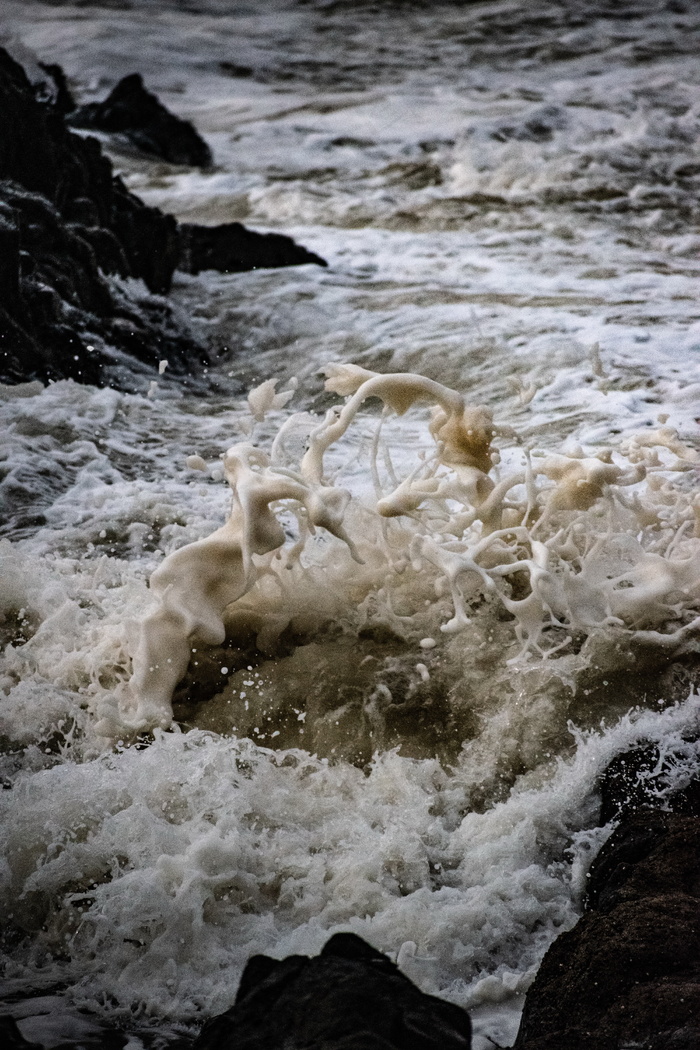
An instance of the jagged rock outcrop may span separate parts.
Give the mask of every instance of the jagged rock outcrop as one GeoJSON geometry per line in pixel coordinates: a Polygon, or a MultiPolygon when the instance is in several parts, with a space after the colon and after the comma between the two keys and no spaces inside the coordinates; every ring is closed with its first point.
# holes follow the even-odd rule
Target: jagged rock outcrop
{"type": "Polygon", "coordinates": [[[208,146],[190,122],[178,117],[170,112],[155,95],[146,89],[140,74],[134,73],[122,78],[103,102],[93,102],[77,108],[70,116],[70,123],[76,127],[121,134],[139,150],[178,165],[209,167],[212,163],[212,155],[208,146]]]}
{"type": "MultiPolygon", "coordinates": [[[[219,227],[179,226],[174,218],[148,206],[128,191],[95,138],[70,132],[63,117],[74,105],[61,67],[44,66],[54,85],[35,90],[21,66],[4,50],[0,48],[0,380],[9,383],[38,379],[44,382],[67,378],[125,389],[142,389],[162,359],[168,359],[168,375],[196,387],[206,387],[205,372],[212,356],[165,297],[177,266],[195,273],[206,268],[235,271],[324,261],[281,234],[257,234],[235,223],[219,227]]],[[[147,92],[149,110],[157,112],[158,133],[181,158],[204,163],[204,154],[185,150],[191,139],[158,101],[147,92]]],[[[124,98],[130,77],[109,97],[124,98]]]]}
{"type": "Polygon", "coordinates": [[[233,273],[252,269],[282,267],[313,263],[324,267],[328,264],[319,256],[300,245],[286,235],[275,233],[262,234],[248,229],[240,223],[233,222],[212,227],[194,224],[182,224],[180,228],[182,252],[179,268],[193,274],[209,269],[233,273]]]}
{"type": "Polygon", "coordinates": [[[75,135],[66,128],[60,109],[38,101],[22,67],[0,48],[0,180],[11,180],[27,191],[45,197],[66,224],[75,228],[93,247],[98,265],[107,271],[142,278],[153,293],[164,293],[168,289],[181,252],[176,220],[146,205],[128,191],[119,177],[115,177],[110,163],[96,139],[75,135]],[[95,229],[108,232],[97,237],[91,233],[95,229]]]}
{"type": "Polygon", "coordinates": [[[3,381],[55,380],[69,377],[98,385],[115,385],[131,389],[137,372],[157,368],[161,359],[167,359],[174,373],[181,376],[208,363],[207,351],[186,332],[165,300],[142,289],[127,290],[106,282],[97,259],[112,256],[112,272],[128,271],[122,247],[108,229],[67,222],[58,210],[43,195],[26,191],[14,183],[0,184],[0,371],[3,381]]]}
{"type": "Polygon", "coordinates": [[[0,377],[5,381],[50,380],[70,377],[86,382],[130,387],[129,372],[143,366],[152,368],[167,357],[172,372],[185,377],[209,362],[204,348],[184,328],[162,296],[168,289],[181,252],[176,220],[142,203],[124,187],[95,139],[79,137],[66,129],[60,107],[38,101],[24,71],[5,50],[0,49],[0,377]],[[149,291],[114,287],[104,274],[142,279],[149,291]]]}
{"type": "Polygon", "coordinates": [[[75,110],[76,105],[64,71],[60,65],[53,63],[40,63],[39,66],[51,79],[43,85],[34,85],[39,97],[45,96],[44,101],[50,101],[56,111],[64,116],[75,110]]]}
{"type": "Polygon", "coordinates": [[[244,972],[233,1008],[206,1024],[192,1050],[270,1050],[274,1047],[310,1050],[470,1050],[471,1028],[469,1016],[458,1007],[420,992],[390,960],[352,933],[332,936],[318,957],[291,956],[279,962],[263,955],[251,957],[244,972]]]}

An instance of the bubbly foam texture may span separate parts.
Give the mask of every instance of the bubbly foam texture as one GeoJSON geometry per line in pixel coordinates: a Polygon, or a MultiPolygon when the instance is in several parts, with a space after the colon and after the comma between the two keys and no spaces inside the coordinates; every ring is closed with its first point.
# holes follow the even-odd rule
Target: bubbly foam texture
{"type": "MultiPolygon", "coordinates": [[[[597,825],[596,776],[618,750],[650,738],[673,757],[663,791],[687,781],[697,760],[698,702],[689,692],[697,643],[700,566],[695,489],[697,454],[665,420],[614,446],[545,451],[457,391],[415,374],[381,374],[352,364],[328,367],[328,393],[346,399],[322,415],[293,411],[286,391],[266,382],[219,419],[212,417],[207,457],[190,450],[187,471],[163,458],[167,487],[96,478],[88,462],[74,484],[93,504],[81,536],[93,538],[76,558],[59,497],[35,539],[4,544],[3,775],[15,786],[2,797],[9,836],[1,887],[16,946],[6,952],[8,975],[29,984],[36,970],[69,983],[71,999],[95,1010],[109,993],[109,1014],[180,1021],[229,1006],[239,972],[251,952],[316,952],[335,929],[353,929],[393,956],[421,987],[474,1009],[481,1030],[504,1042],[511,1038],[521,999],[551,939],[575,921],[588,863],[607,833],[597,825]],[[216,489],[206,475],[226,479],[234,498],[228,522],[212,532],[216,489]],[[214,448],[234,421],[243,439],[216,461],[214,448]],[[164,633],[178,664],[150,678],[150,661],[162,659],[164,633]],[[154,736],[146,749],[123,745],[150,727],[154,736]]],[[[119,394],[111,408],[137,422],[147,403],[152,425],[171,426],[168,405],[119,394]]],[[[73,398],[72,383],[17,401],[47,426],[58,397],[73,398]]],[[[81,394],[90,428],[98,392],[81,394]]]]}
{"type": "Polygon", "coordinates": [[[663,712],[623,718],[613,731],[577,736],[574,754],[533,776],[523,776],[509,798],[480,813],[468,810],[472,760],[466,754],[448,772],[435,761],[407,759],[392,751],[377,757],[365,773],[348,764],[334,766],[303,751],[271,752],[247,742],[198,732],[157,734],[150,748],[105,755],[83,764],[60,762],[40,778],[22,777],[15,799],[4,793],[0,805],[12,808],[2,880],[3,909],[16,929],[32,934],[31,945],[13,953],[8,975],[18,978],[39,965],[47,976],[72,980],[74,1001],[92,1007],[107,993],[121,1017],[157,1015],[179,1020],[229,1007],[237,977],[249,953],[265,950],[280,958],[290,952],[316,953],[333,930],[352,929],[395,958],[422,987],[470,1007],[489,1007],[522,996],[550,939],[574,922],[589,860],[610,829],[595,829],[595,777],[615,753],[641,738],[659,741],[664,752],[674,750],[673,774],[677,781],[690,774],[699,755],[686,738],[699,719],[697,698],[663,712]]]}
{"type": "MultiPolygon", "coordinates": [[[[580,677],[594,661],[599,635],[611,631],[626,649],[661,650],[661,663],[692,648],[700,621],[700,534],[697,495],[672,480],[696,468],[699,456],[668,426],[626,441],[621,449],[551,455],[521,450],[521,470],[499,470],[491,413],[468,405],[459,393],[415,374],[381,375],[353,365],[330,365],[325,389],[349,397],[341,409],[330,409],[321,423],[294,414],[280,429],[268,454],[252,445],[235,445],[223,456],[224,472],[234,495],[228,523],[208,537],[174,551],[151,576],[151,589],[160,604],[142,625],[126,707],[130,713],[114,730],[170,725],[172,692],[187,669],[193,645],[238,645],[254,629],[259,651],[270,650],[289,629],[311,638],[325,632],[339,653],[349,636],[388,634],[392,640],[367,651],[366,660],[405,663],[407,653],[431,630],[446,639],[476,627],[482,648],[505,654],[505,665],[526,674],[536,662],[546,676],[580,677]],[[356,499],[324,470],[324,455],[347,432],[362,405],[372,396],[401,416],[417,401],[436,401],[429,426],[436,448],[400,480],[387,458],[382,468],[381,421],[368,456],[375,498],[356,499]],[[296,468],[289,465],[285,439],[299,426],[307,433],[307,449],[296,468]],[[348,548],[341,557],[335,543],[322,544],[307,565],[304,549],[321,526],[348,548]],[[328,569],[339,601],[316,604],[315,592],[329,589],[322,576],[328,569]],[[292,535],[283,528],[272,507],[297,519],[292,535]]],[[[445,685],[432,689],[426,664],[417,676],[404,668],[393,691],[385,684],[383,696],[395,705],[423,692],[418,709],[430,707],[445,685]]],[[[264,385],[248,397],[254,415],[262,422],[275,401],[274,387],[264,385]]],[[[351,707],[355,718],[365,722],[380,704],[380,694],[351,707]]]]}

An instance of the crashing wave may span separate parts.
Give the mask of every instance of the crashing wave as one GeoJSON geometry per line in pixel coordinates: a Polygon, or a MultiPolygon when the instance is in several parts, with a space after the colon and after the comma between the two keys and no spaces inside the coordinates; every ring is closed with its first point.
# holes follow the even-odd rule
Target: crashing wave
{"type": "MultiPolygon", "coordinates": [[[[263,650],[297,621],[304,620],[309,639],[333,618],[352,633],[379,622],[423,653],[437,644],[425,629],[447,637],[469,631],[476,609],[488,604],[509,626],[507,665],[519,667],[579,651],[584,640],[604,628],[622,634],[626,644],[679,653],[694,643],[700,623],[700,502],[691,486],[673,480],[697,469],[698,456],[668,425],[629,439],[618,449],[548,454],[521,445],[519,468],[502,469],[494,438],[517,439],[512,427],[496,426],[487,408],[471,406],[459,392],[413,373],[378,374],[348,363],[327,366],[326,391],[347,397],[343,407],[330,409],[322,421],[307,413],[290,414],[266,450],[250,442],[233,445],[223,456],[223,472],[234,496],[228,522],[209,536],[172,552],[151,576],[150,589],[158,605],[141,623],[130,682],[121,688],[119,710],[106,714],[99,726],[106,735],[171,726],[173,693],[199,647],[221,645],[237,631],[254,629],[263,650]],[[378,398],[385,407],[369,452],[374,498],[343,488],[327,469],[323,457],[342,439],[369,398],[378,398]],[[400,480],[380,436],[383,419],[425,401],[431,403],[432,454],[420,454],[415,468],[400,480]],[[319,568],[334,578],[335,609],[321,596],[328,582],[318,586],[319,568]],[[290,448],[301,435],[307,447],[296,463],[290,448]],[[319,545],[317,529],[327,530],[337,542],[319,545]]],[[[285,405],[294,390],[277,393],[269,380],[250,394],[251,426],[285,405]]],[[[205,460],[191,456],[189,467],[208,470],[205,460]]]]}

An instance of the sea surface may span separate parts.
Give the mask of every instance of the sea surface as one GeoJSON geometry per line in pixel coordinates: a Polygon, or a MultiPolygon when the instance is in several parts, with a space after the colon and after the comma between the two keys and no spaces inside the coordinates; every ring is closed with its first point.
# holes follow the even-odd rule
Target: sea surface
{"type": "Polygon", "coordinates": [[[185,220],[284,231],[326,259],[329,266],[176,277],[173,296],[184,322],[211,340],[217,354],[208,398],[181,393],[165,371],[136,395],[64,382],[1,388],[2,454],[0,733],[3,1011],[12,1013],[25,1037],[49,1048],[80,1035],[87,1046],[107,1023],[130,1032],[129,1050],[175,1042],[230,1006],[249,955],[316,954],[335,931],[352,930],[389,955],[422,988],[470,1010],[477,1050],[511,1045],[527,989],[548,946],[579,917],[588,867],[613,826],[599,827],[598,778],[613,756],[642,740],[657,742],[667,789],[686,783],[699,760],[700,465],[700,9],[691,1],[429,3],[310,0],[141,0],[68,4],[4,0],[0,32],[23,62],[60,62],[79,102],[103,98],[121,76],[137,71],[170,109],[194,122],[214,151],[215,168],[200,172],[145,159],[116,138],[102,140],[127,184],[141,198],[185,220]],[[273,505],[286,537],[281,551],[253,557],[255,584],[226,611],[226,641],[220,646],[194,645],[169,728],[129,723],[122,706],[144,621],[159,605],[148,577],[171,553],[218,530],[232,507],[220,457],[231,445],[252,444],[286,477],[297,476],[308,438],[343,396],[324,387],[323,369],[335,363],[428,377],[492,413],[495,431],[479,475],[435,444],[429,396],[399,415],[368,398],[326,454],[324,486],[345,490],[347,542],[310,523],[293,499],[273,505]]]}

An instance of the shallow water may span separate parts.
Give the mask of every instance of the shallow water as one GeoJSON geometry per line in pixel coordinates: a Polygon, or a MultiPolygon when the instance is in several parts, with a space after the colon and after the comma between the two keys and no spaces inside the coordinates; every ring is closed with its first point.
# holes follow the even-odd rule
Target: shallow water
{"type": "MultiPolygon", "coordinates": [[[[287,232],[329,261],[329,267],[177,278],[173,296],[221,351],[216,376],[229,394],[181,397],[164,375],[151,397],[62,383],[0,391],[4,428],[2,743],[6,995],[46,992],[33,1015],[14,1005],[24,1035],[54,1046],[62,1014],[80,1007],[151,1039],[158,1026],[171,1037],[229,1005],[249,954],[317,953],[332,932],[350,928],[393,957],[422,988],[468,1007],[475,1021],[477,1050],[513,1041],[525,990],[551,940],[577,920],[587,867],[611,828],[598,828],[597,777],[614,754],[643,738],[658,741],[679,783],[697,766],[699,550],[697,515],[700,313],[697,306],[700,83],[696,60],[700,22],[693,4],[634,3],[609,10],[570,4],[403,5],[139,2],[124,6],[8,3],[5,26],[41,59],[62,62],[81,101],[103,96],[120,76],[138,69],[167,105],[195,122],[215,151],[216,169],[200,174],[136,157],[118,141],[107,144],[131,188],[146,200],[191,221],[232,221],[287,232]],[[495,590],[466,568],[451,580],[447,555],[466,558],[488,530],[479,519],[452,531],[460,499],[425,500],[410,517],[378,518],[372,463],[385,496],[418,467],[427,476],[435,447],[424,403],[383,421],[371,400],[327,458],[328,475],[353,494],[345,525],[365,558],[358,567],[341,541],[320,530],[290,571],[271,558],[270,571],[228,614],[225,645],[198,649],[174,698],[175,727],[140,738],[103,732],[129,677],[141,623],[153,606],[147,578],[166,556],[222,526],[231,501],[216,464],[229,445],[252,440],[266,450],[291,411],[322,414],[339,399],[324,389],[318,369],[345,360],[378,372],[417,372],[455,389],[494,414],[497,482],[558,456],[608,458],[621,474],[589,499],[552,502],[555,467],[507,494],[529,533],[504,535],[505,548],[479,562],[495,590]],[[244,395],[268,377],[284,389],[297,377],[293,400],[255,425],[244,395]],[[507,565],[536,556],[533,540],[547,549],[546,583],[507,565]],[[199,474],[185,464],[196,453],[212,468],[199,474]],[[539,526],[527,499],[548,515],[539,526]]],[[[288,441],[288,467],[298,463],[308,429],[288,441]]],[[[298,520],[288,507],[282,517],[292,545],[298,520]]]]}

